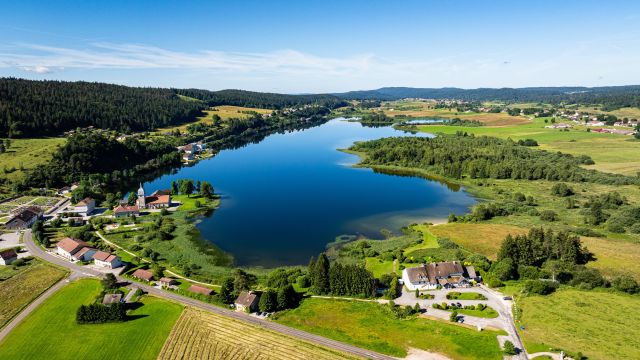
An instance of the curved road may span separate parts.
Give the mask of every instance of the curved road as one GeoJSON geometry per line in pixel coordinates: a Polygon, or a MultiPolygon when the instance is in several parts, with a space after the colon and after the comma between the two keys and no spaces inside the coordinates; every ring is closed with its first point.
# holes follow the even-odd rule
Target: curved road
{"type": "MultiPolygon", "coordinates": [[[[263,328],[267,329],[312,343],[349,354],[369,359],[380,360],[394,360],[392,357],[329,339],[300,330],[292,328],[273,322],[254,317],[247,314],[228,310],[168,291],[158,289],[145,284],[134,283],[141,289],[150,294],[214,313],[257,325],[263,328]]],[[[48,253],[34,243],[31,236],[31,230],[26,230],[23,237],[24,243],[32,255],[43,259],[49,262],[68,269],[72,272],[71,278],[87,276],[96,277],[103,277],[102,273],[92,269],[79,266],[52,255],[48,253]]],[[[43,301],[66,283],[64,280],[54,286],[37,299],[38,303],[34,303],[28,307],[6,327],[0,334],[0,340],[43,301]]],[[[117,277],[120,282],[131,282],[127,278],[117,277]]]]}

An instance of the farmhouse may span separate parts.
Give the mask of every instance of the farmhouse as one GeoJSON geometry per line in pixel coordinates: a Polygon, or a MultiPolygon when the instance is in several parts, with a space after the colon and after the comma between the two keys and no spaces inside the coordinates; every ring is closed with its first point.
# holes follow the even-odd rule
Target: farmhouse
{"type": "Polygon", "coordinates": [[[0,265],[9,265],[14,262],[17,258],[17,254],[15,250],[16,249],[11,248],[10,249],[0,250],[0,265]]]}
{"type": "Polygon", "coordinates": [[[147,270],[141,269],[137,269],[132,275],[132,276],[138,279],[143,280],[149,282],[155,279],[152,272],[147,270]]]}
{"type": "Polygon", "coordinates": [[[210,289],[202,286],[196,285],[192,285],[187,289],[191,292],[204,295],[212,295],[213,293],[214,292],[210,289]]]}
{"type": "Polygon", "coordinates": [[[141,209],[155,209],[166,208],[171,206],[171,198],[170,191],[166,190],[162,190],[162,192],[157,191],[149,196],[145,196],[145,191],[141,183],[137,193],[138,197],[137,202],[137,206],[141,209]]]}
{"type": "Polygon", "coordinates": [[[236,311],[250,312],[254,312],[258,310],[259,295],[252,291],[242,291],[238,297],[234,302],[236,311]]]}
{"type": "Polygon", "coordinates": [[[120,205],[115,208],[114,209],[113,211],[115,218],[121,218],[133,216],[139,216],[140,212],[139,211],[139,207],[136,205],[132,206],[126,205],[120,205]]]}
{"type": "Polygon", "coordinates": [[[57,243],[57,253],[62,256],[69,260],[73,260],[73,255],[80,251],[82,248],[89,247],[89,244],[80,240],[74,239],[68,237],[63,239],[57,243]]]}
{"type": "Polygon", "coordinates": [[[93,255],[94,263],[98,266],[111,269],[119,267],[123,265],[121,259],[117,256],[107,252],[102,251],[98,251],[93,255]]]}
{"type": "Polygon", "coordinates": [[[471,266],[464,267],[461,263],[457,261],[451,262],[443,262],[426,264],[416,267],[404,269],[402,277],[405,286],[412,291],[417,289],[422,290],[428,290],[435,289],[439,287],[443,287],[448,288],[468,285],[470,280],[475,280],[476,276],[475,269],[471,266]]]}
{"type": "Polygon", "coordinates": [[[21,208],[5,223],[5,227],[9,230],[21,230],[29,228],[42,216],[42,212],[39,208],[31,207],[21,208]]]}

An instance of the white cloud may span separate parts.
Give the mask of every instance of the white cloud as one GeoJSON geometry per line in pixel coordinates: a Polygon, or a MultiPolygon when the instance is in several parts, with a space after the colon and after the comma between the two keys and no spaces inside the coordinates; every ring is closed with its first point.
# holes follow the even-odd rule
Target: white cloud
{"type": "Polygon", "coordinates": [[[34,66],[21,66],[20,69],[25,71],[32,72],[40,74],[46,74],[52,72],[52,71],[49,67],[40,65],[36,65],[34,66]]]}
{"type": "Polygon", "coordinates": [[[351,73],[366,69],[373,60],[373,55],[364,55],[342,58],[321,57],[292,50],[281,50],[265,53],[244,53],[213,51],[203,51],[192,53],[179,52],[146,45],[128,44],[94,43],[84,50],[33,44],[21,44],[16,51],[0,53],[0,64],[11,65],[29,71],[47,70],[52,67],[63,68],[95,69],[100,68],[131,69],[207,69],[223,71],[246,72],[256,71],[269,72],[303,73],[310,72],[351,73]]]}

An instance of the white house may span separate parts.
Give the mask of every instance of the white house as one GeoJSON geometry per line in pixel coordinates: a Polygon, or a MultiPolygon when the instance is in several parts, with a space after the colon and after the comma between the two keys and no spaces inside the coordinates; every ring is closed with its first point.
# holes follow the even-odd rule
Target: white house
{"type": "Polygon", "coordinates": [[[75,205],[71,207],[70,211],[77,213],[81,216],[86,216],[92,213],[95,209],[95,200],[87,197],[79,202],[75,205]]]}
{"type": "Polygon", "coordinates": [[[112,269],[117,268],[123,265],[119,257],[110,253],[102,251],[98,251],[93,255],[94,263],[98,266],[112,269]]]}
{"type": "Polygon", "coordinates": [[[464,286],[469,284],[470,279],[475,279],[476,275],[473,266],[464,267],[461,263],[457,261],[451,262],[443,262],[426,264],[416,267],[404,269],[402,277],[403,283],[410,291],[419,290],[430,290],[438,288],[439,286],[447,288],[452,287],[464,286]]]}
{"type": "Polygon", "coordinates": [[[70,260],[74,260],[73,256],[77,253],[82,249],[89,246],[88,244],[80,240],[73,239],[68,237],[63,239],[56,244],[57,248],[57,253],[65,258],[70,260]]]}

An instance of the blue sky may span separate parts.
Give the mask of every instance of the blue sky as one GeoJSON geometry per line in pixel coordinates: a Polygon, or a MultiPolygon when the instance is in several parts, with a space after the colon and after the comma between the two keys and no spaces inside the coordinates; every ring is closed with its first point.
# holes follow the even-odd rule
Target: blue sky
{"type": "Polygon", "coordinates": [[[587,86],[640,84],[640,2],[632,1],[328,1],[39,1],[20,0],[0,3],[0,75],[36,79],[87,80],[142,86],[189,87],[212,89],[237,88],[252,90],[296,93],[311,92],[332,92],[393,86],[438,87],[452,86],[465,88],[582,85],[587,86]]]}

